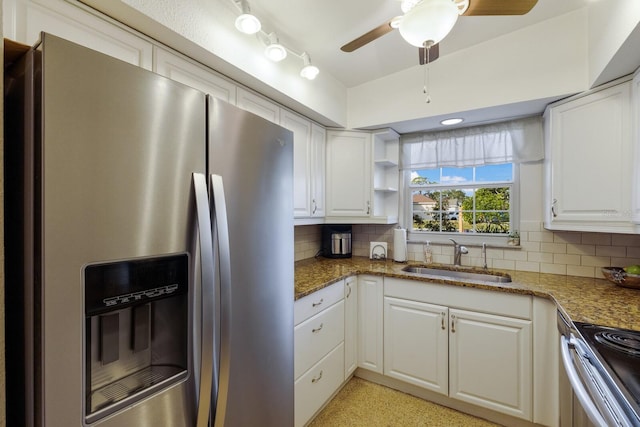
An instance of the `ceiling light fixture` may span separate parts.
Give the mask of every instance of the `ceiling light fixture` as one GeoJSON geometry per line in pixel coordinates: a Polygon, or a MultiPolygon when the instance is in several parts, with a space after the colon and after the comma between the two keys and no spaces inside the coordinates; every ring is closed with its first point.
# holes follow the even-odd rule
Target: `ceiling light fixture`
{"type": "Polygon", "coordinates": [[[279,62],[287,57],[287,51],[285,47],[279,43],[277,36],[272,32],[267,36],[268,40],[267,45],[265,49],[265,55],[271,60],[275,62],[279,62]]]}
{"type": "Polygon", "coordinates": [[[464,119],[460,118],[448,118],[450,119],[445,119],[440,122],[440,124],[447,126],[458,124],[464,121],[464,119]]]}
{"type": "Polygon", "coordinates": [[[319,68],[311,64],[310,56],[307,52],[299,53],[287,47],[280,43],[277,35],[273,32],[268,33],[264,31],[258,18],[250,13],[250,9],[247,0],[231,0],[241,13],[236,20],[235,24],[237,29],[246,34],[256,34],[256,36],[265,46],[264,54],[272,61],[277,62],[284,60],[290,54],[303,60],[304,65],[300,72],[300,76],[309,80],[314,80],[319,73],[319,68]]]}
{"type": "Polygon", "coordinates": [[[250,8],[248,2],[245,0],[240,0],[237,2],[233,1],[240,7],[242,14],[236,18],[235,22],[235,26],[237,30],[246,34],[255,34],[261,30],[261,24],[258,18],[250,13],[250,8]]]}
{"type": "Polygon", "coordinates": [[[315,66],[311,64],[310,56],[304,51],[300,56],[303,60],[304,66],[300,72],[301,76],[309,80],[314,80],[319,73],[319,69],[315,66]]]}
{"type": "Polygon", "coordinates": [[[428,47],[438,43],[449,33],[455,24],[459,15],[459,8],[453,0],[422,0],[409,9],[403,17],[399,27],[400,35],[410,44],[417,47],[428,47]]]}

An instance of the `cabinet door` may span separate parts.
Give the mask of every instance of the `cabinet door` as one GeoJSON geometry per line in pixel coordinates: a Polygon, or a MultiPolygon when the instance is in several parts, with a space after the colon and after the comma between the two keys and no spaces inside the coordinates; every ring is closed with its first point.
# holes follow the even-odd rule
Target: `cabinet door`
{"type": "Polygon", "coordinates": [[[210,69],[158,47],[154,47],[154,71],[159,74],[192,87],[220,99],[232,104],[236,104],[236,86],[231,82],[217,75],[210,69]]]}
{"type": "Polygon", "coordinates": [[[369,217],[371,213],[371,140],[370,133],[346,131],[333,132],[329,131],[327,141],[327,191],[326,195],[327,203],[327,216],[338,217],[369,217]]]}
{"type": "Polygon", "coordinates": [[[25,44],[34,45],[40,38],[40,33],[43,31],[149,70],[152,68],[152,44],[107,20],[98,17],[80,7],[61,0],[35,1],[4,0],[2,4],[3,10],[4,36],[25,44]]]}
{"type": "Polygon", "coordinates": [[[450,396],[454,398],[527,420],[532,419],[532,332],[531,321],[454,309],[449,310],[449,343],[450,347],[449,364],[450,375],[449,382],[450,396]]]}
{"type": "Polygon", "coordinates": [[[633,113],[632,123],[633,131],[633,138],[634,158],[633,162],[634,168],[633,172],[634,176],[632,183],[632,189],[633,193],[632,198],[632,220],[634,224],[640,224],[640,68],[636,73],[632,81],[633,113]]]}
{"type": "Polygon", "coordinates": [[[625,82],[552,107],[546,114],[547,154],[545,164],[547,168],[546,223],[547,228],[583,231],[617,232],[631,227],[631,210],[632,158],[630,82],[625,82]]]}
{"type": "Polygon", "coordinates": [[[311,122],[305,118],[283,109],[281,117],[281,125],[293,132],[294,138],[294,217],[307,217],[311,216],[311,170],[310,166],[311,150],[311,122]]]}
{"type": "Polygon", "coordinates": [[[357,367],[357,340],[358,336],[357,332],[358,324],[358,294],[357,278],[353,276],[345,279],[345,330],[344,334],[345,348],[345,378],[352,374],[357,367]]]}
{"type": "Polygon", "coordinates": [[[239,86],[237,89],[237,98],[236,105],[244,110],[249,111],[274,123],[280,124],[280,107],[276,104],[239,86]]]}
{"type": "Polygon", "coordinates": [[[357,353],[358,351],[358,366],[381,374],[383,373],[383,276],[376,276],[365,275],[358,277],[358,333],[359,339],[357,353]]]}
{"type": "Polygon", "coordinates": [[[325,181],[326,159],[326,130],[320,126],[312,123],[311,132],[311,157],[310,161],[311,173],[310,181],[311,185],[311,216],[320,218],[325,216],[325,181]]]}
{"type": "Polygon", "coordinates": [[[415,385],[446,395],[448,394],[448,333],[447,329],[448,315],[448,307],[388,297],[384,297],[384,374],[415,385]]]}

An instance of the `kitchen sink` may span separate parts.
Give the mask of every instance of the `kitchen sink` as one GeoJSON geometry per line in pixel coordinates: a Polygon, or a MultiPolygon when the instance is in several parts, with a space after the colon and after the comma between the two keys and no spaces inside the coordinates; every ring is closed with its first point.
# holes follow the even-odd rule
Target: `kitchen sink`
{"type": "Polygon", "coordinates": [[[404,267],[402,270],[409,273],[413,273],[421,275],[442,276],[457,279],[465,279],[499,283],[511,283],[511,277],[506,274],[487,273],[475,271],[465,271],[436,268],[420,266],[410,266],[404,267]]]}

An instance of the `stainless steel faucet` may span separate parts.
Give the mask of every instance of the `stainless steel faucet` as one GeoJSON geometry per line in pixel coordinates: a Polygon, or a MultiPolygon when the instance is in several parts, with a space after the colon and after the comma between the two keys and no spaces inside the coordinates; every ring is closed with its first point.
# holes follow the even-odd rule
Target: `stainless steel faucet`
{"type": "Polygon", "coordinates": [[[461,255],[466,253],[467,255],[468,251],[466,247],[459,244],[453,239],[450,238],[454,245],[454,265],[457,266],[461,266],[461,255]]]}

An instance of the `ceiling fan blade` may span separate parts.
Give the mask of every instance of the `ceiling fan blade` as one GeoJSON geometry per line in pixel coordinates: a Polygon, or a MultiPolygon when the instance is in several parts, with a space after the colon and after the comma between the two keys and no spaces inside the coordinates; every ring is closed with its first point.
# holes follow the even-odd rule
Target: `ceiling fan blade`
{"type": "Polygon", "coordinates": [[[529,12],[536,4],[538,0],[469,0],[469,6],[463,16],[501,15],[523,15],[529,12]]]}
{"type": "Polygon", "coordinates": [[[345,52],[351,52],[386,34],[394,30],[394,29],[391,25],[391,20],[390,20],[359,37],[341,47],[341,50],[345,52]]]}
{"type": "MultiPolygon", "coordinates": [[[[428,62],[430,63],[434,61],[439,58],[439,44],[435,44],[430,48],[429,55],[429,60],[428,62]]],[[[423,65],[427,63],[427,49],[423,47],[419,47],[421,48],[418,48],[419,52],[419,61],[420,65],[423,65]]]]}

